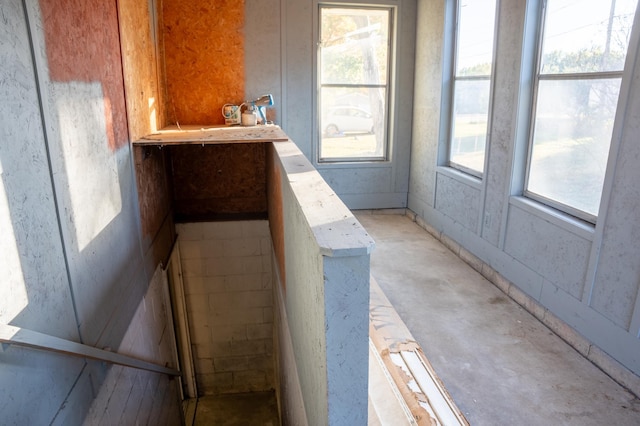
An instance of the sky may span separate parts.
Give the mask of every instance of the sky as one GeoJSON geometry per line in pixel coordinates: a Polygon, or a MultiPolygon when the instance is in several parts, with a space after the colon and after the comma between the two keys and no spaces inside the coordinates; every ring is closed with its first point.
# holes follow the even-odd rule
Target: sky
{"type": "MultiPolygon", "coordinates": [[[[547,13],[544,45],[545,51],[562,50],[568,51],[597,46],[604,48],[606,41],[612,2],[615,7],[611,43],[611,49],[625,47],[638,0],[547,0],[548,9],[547,13]]],[[[460,69],[479,64],[491,62],[493,53],[493,43],[496,9],[495,0],[462,0],[461,5],[461,20],[463,24],[460,31],[458,43],[458,57],[457,68],[460,69]]]]}

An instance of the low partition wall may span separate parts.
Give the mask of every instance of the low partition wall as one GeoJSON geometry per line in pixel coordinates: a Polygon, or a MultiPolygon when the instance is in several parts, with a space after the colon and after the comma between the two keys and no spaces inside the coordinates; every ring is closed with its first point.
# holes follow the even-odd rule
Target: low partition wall
{"type": "Polygon", "coordinates": [[[375,243],[340,199],[330,188],[292,141],[273,143],[267,151],[267,182],[269,221],[274,249],[275,277],[276,337],[278,352],[279,399],[283,424],[311,424],[315,425],[366,424],[368,405],[368,342],[370,253],[375,243]]]}

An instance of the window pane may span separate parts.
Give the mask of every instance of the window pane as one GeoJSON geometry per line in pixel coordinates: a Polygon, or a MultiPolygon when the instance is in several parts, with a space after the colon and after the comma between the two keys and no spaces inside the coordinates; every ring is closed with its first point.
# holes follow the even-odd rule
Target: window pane
{"type": "Polygon", "coordinates": [[[482,173],[484,169],[484,159],[490,92],[490,80],[474,80],[472,81],[457,81],[455,85],[452,139],[450,157],[451,162],[482,173]]]}
{"type": "Polygon", "coordinates": [[[391,15],[391,10],[383,8],[355,8],[320,7],[320,54],[319,78],[320,82],[319,103],[319,161],[355,161],[382,160],[386,158],[388,77],[391,15]]]}
{"type": "Polygon", "coordinates": [[[590,80],[540,80],[538,91],[538,100],[528,182],[528,190],[543,197],[585,212],[593,216],[597,216],[600,201],[621,79],[592,79],[590,80]]]}
{"type": "Polygon", "coordinates": [[[482,75],[487,76],[491,74],[494,40],[495,0],[466,0],[461,2],[459,9],[457,44],[456,76],[471,76],[482,75]]]}
{"type": "Polygon", "coordinates": [[[321,8],[321,84],[385,84],[387,79],[387,67],[389,28],[389,10],[379,9],[365,9],[321,8]]]}
{"type": "Polygon", "coordinates": [[[637,2],[636,0],[548,0],[543,42],[542,73],[569,73],[611,71],[623,70],[625,57],[637,2]]]}
{"type": "Polygon", "coordinates": [[[385,157],[384,143],[386,132],[385,108],[386,90],[382,88],[322,88],[321,93],[321,111],[320,126],[321,134],[320,155],[321,161],[334,158],[353,159],[363,158],[368,159],[380,159],[385,157]]]}
{"type": "Polygon", "coordinates": [[[484,168],[485,150],[490,99],[490,82],[492,70],[496,0],[462,0],[458,3],[457,18],[456,49],[456,63],[455,80],[453,84],[453,110],[451,120],[451,138],[449,148],[449,164],[470,173],[482,175],[484,168]]]}

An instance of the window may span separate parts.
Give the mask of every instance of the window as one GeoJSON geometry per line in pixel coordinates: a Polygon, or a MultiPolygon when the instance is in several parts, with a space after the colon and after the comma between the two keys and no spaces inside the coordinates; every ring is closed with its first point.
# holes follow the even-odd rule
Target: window
{"type": "Polygon", "coordinates": [[[451,135],[449,149],[449,165],[479,177],[484,172],[485,149],[488,125],[490,101],[496,7],[496,0],[459,0],[457,4],[456,47],[453,86],[453,106],[451,124],[451,135]]]}
{"type": "Polygon", "coordinates": [[[390,60],[392,9],[376,7],[344,7],[332,5],[321,5],[319,16],[319,65],[318,69],[319,89],[319,161],[362,161],[383,160],[387,159],[390,82],[390,60]]]}
{"type": "Polygon", "coordinates": [[[537,82],[525,190],[526,196],[588,221],[595,222],[600,202],[622,74],[637,0],[546,0],[537,75],[537,82]]]}

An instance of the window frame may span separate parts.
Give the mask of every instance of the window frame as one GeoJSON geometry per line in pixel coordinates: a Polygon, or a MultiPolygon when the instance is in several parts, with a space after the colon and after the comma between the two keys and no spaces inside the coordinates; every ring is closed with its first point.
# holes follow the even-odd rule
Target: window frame
{"type": "MultiPolygon", "coordinates": [[[[536,120],[538,109],[538,100],[540,81],[567,81],[590,80],[619,79],[621,89],[623,81],[624,69],[616,71],[549,73],[544,75],[541,71],[543,56],[543,45],[547,15],[547,0],[540,0],[541,9],[537,27],[538,36],[536,46],[533,76],[533,84],[529,118],[529,126],[526,156],[524,167],[524,176],[522,192],[523,196],[536,202],[590,224],[595,225],[598,217],[587,212],[562,202],[555,200],[528,190],[529,184],[536,126],[536,120]]],[[[617,107],[613,117],[615,126],[615,122],[617,115],[617,107]]],[[[601,194],[600,206],[602,204],[603,188],[601,194]]],[[[625,57],[630,51],[628,45],[625,57]]],[[[609,151],[613,142],[611,138],[609,151]]],[[[620,98],[620,92],[617,97],[620,98]]]]}
{"type": "Polygon", "coordinates": [[[459,29],[461,24],[460,13],[460,9],[462,0],[454,0],[453,21],[453,43],[450,78],[451,78],[450,94],[447,130],[446,155],[446,165],[465,174],[469,175],[482,180],[487,164],[488,159],[487,152],[490,145],[491,135],[491,124],[493,113],[493,104],[495,81],[495,71],[497,48],[497,38],[499,19],[500,0],[495,0],[492,55],[491,56],[491,71],[490,75],[457,76],[457,70],[460,33],[459,29]],[[469,168],[452,160],[452,155],[454,139],[455,107],[456,81],[489,81],[489,99],[487,113],[487,125],[485,131],[485,144],[483,156],[483,167],[482,171],[469,168]]]}
{"type": "Polygon", "coordinates": [[[393,117],[395,109],[395,93],[396,89],[395,70],[396,52],[398,35],[397,31],[398,25],[397,21],[398,7],[392,3],[380,2],[371,3],[318,1],[315,6],[317,17],[314,24],[317,29],[315,36],[316,46],[316,63],[314,77],[316,86],[314,116],[315,163],[321,167],[331,167],[331,165],[365,165],[386,164],[392,161],[391,155],[393,143],[393,117]],[[376,84],[336,84],[332,83],[322,84],[321,67],[322,69],[321,48],[322,26],[322,9],[339,9],[386,10],[389,14],[389,33],[387,49],[387,70],[386,81],[384,85],[376,84]],[[383,135],[384,139],[384,144],[381,156],[321,157],[323,133],[321,113],[322,109],[322,89],[332,87],[385,88],[384,113],[385,130],[383,135]]]}

